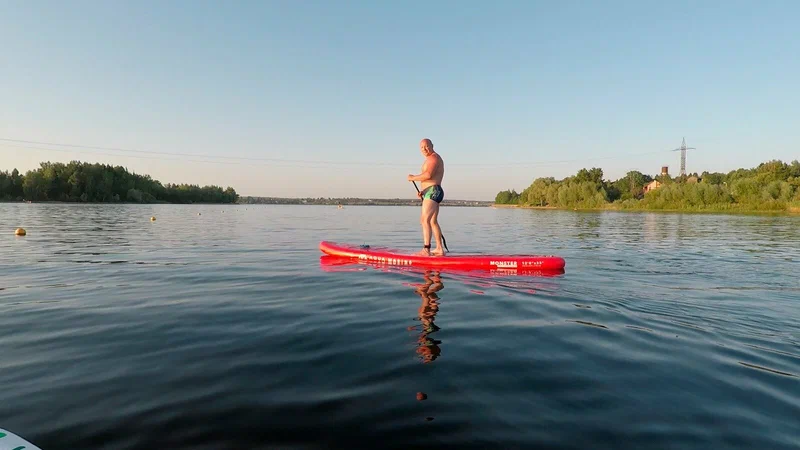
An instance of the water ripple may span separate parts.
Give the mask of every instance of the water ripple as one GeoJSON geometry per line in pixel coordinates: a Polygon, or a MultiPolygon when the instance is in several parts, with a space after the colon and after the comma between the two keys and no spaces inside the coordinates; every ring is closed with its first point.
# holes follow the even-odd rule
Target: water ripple
{"type": "Polygon", "coordinates": [[[357,265],[322,269],[317,248],[319,240],[378,243],[411,249],[419,248],[418,209],[407,207],[336,207],[258,206],[0,204],[0,249],[0,426],[25,436],[42,448],[125,449],[356,448],[682,448],[796,448],[800,410],[800,316],[797,308],[800,217],[691,214],[539,211],[480,208],[445,208],[440,216],[452,251],[557,254],[567,258],[566,272],[557,276],[516,276],[509,274],[468,274],[357,265]],[[29,230],[24,239],[11,235],[17,225],[29,230]]]}

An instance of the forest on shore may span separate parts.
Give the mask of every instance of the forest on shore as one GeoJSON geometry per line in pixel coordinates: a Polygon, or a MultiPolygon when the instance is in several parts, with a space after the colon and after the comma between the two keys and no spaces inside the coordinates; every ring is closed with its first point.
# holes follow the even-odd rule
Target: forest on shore
{"type": "Polygon", "coordinates": [[[514,190],[500,191],[494,202],[499,205],[515,205],[529,207],[576,208],[585,209],[630,209],[720,211],[730,210],[741,211],[765,211],[800,210],[800,163],[796,160],[790,164],[779,160],[770,160],[750,169],[742,168],[725,173],[713,172],[694,173],[674,178],[667,173],[652,176],[636,171],[628,172],[623,178],[613,181],[603,179],[603,172],[601,168],[582,169],[575,175],[559,180],[549,177],[537,178],[519,194],[514,190]]]}
{"type": "Polygon", "coordinates": [[[74,161],[67,164],[62,163],[42,162],[39,168],[29,171],[23,175],[16,169],[10,172],[0,170],[0,200],[11,201],[110,202],[147,203],[236,203],[239,197],[235,190],[230,187],[223,189],[217,186],[200,186],[189,184],[165,184],[153,179],[148,175],[135,174],[120,166],[74,161]]]}

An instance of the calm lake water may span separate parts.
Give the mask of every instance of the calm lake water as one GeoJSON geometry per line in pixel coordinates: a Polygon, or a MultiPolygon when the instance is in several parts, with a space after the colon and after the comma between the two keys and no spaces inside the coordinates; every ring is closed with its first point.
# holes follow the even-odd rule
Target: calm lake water
{"type": "Polygon", "coordinates": [[[568,261],[562,276],[485,276],[378,269],[366,266],[329,267],[320,264],[320,239],[417,249],[421,246],[417,207],[227,206],[0,204],[0,424],[44,449],[501,448],[602,449],[797,449],[800,436],[800,217],[510,210],[487,208],[442,208],[441,222],[452,253],[473,252],[558,254],[568,261]],[[27,237],[14,237],[18,225],[27,228],[27,237]]]}

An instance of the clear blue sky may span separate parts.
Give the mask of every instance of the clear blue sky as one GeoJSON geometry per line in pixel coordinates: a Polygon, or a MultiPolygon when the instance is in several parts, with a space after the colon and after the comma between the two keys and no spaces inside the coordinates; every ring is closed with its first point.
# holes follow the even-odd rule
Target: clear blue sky
{"type": "Polygon", "coordinates": [[[29,170],[42,161],[86,160],[118,164],[167,182],[230,185],[243,195],[415,197],[415,191],[405,177],[420,170],[419,139],[429,136],[447,163],[445,190],[448,198],[492,199],[500,189],[523,189],[537,176],[569,176],[582,167],[602,166],[607,178],[616,178],[633,169],[655,174],[663,164],[678,173],[679,152],[666,152],[688,139],[688,171],[725,171],[775,158],[799,159],[800,73],[799,1],[722,1],[414,2],[256,1],[219,2],[197,1],[34,1],[0,2],[0,138],[80,145],[84,148],[0,142],[0,168],[29,170]],[[92,149],[88,146],[198,155],[193,158],[92,149]]]}

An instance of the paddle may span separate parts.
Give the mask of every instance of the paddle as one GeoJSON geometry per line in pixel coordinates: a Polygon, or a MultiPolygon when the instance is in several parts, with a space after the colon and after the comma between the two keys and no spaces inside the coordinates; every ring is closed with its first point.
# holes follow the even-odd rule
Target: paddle
{"type": "MultiPolygon", "coordinates": [[[[449,250],[447,246],[445,237],[443,233],[441,233],[442,241],[444,247],[447,252],[449,253],[449,250]]],[[[414,186],[418,193],[421,193],[419,189],[416,184],[416,182],[412,180],[412,182],[414,186]]]]}

